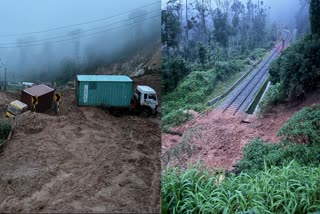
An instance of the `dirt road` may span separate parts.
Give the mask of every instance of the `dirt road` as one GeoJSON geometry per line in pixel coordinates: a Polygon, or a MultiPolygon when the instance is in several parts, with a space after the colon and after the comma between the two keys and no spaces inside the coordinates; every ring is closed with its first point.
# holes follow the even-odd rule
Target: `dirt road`
{"type": "Polygon", "coordinates": [[[115,117],[108,112],[98,108],[78,107],[74,106],[74,91],[69,89],[62,91],[61,115],[58,119],[52,111],[45,114],[36,114],[36,126],[33,125],[33,113],[27,112],[18,118],[14,135],[0,155],[0,212],[62,212],[66,213],[77,212],[137,212],[141,213],[148,212],[160,212],[160,152],[161,146],[159,117],[146,119],[130,115],[115,117]]]}

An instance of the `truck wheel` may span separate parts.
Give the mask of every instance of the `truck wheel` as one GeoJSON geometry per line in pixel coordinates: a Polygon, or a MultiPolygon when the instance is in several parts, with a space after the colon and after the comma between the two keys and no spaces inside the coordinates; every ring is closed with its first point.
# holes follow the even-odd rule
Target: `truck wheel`
{"type": "Polygon", "coordinates": [[[150,112],[147,110],[143,110],[141,114],[139,115],[144,118],[148,118],[150,116],[150,112]]]}

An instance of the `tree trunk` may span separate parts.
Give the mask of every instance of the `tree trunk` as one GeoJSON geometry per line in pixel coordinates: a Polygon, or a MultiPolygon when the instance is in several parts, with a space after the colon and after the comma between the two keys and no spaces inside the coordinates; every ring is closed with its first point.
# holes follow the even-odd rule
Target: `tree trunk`
{"type": "Polygon", "coordinates": [[[189,41],[188,30],[188,0],[186,0],[186,35],[185,50],[185,60],[189,59],[188,58],[188,45],[189,41]]]}

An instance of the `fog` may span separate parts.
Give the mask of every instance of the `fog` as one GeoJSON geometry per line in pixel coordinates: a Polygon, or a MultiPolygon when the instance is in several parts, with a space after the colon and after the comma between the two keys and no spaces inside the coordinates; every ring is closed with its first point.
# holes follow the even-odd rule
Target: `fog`
{"type": "MultiPolygon", "coordinates": [[[[309,22],[308,24],[308,19],[309,7],[308,0],[251,0],[255,5],[259,1],[261,6],[261,1],[264,7],[268,8],[268,19],[269,23],[276,23],[280,27],[284,27],[284,26],[288,27],[292,31],[297,27],[303,27],[308,28],[309,22]],[[302,26],[296,26],[300,24],[302,26]]],[[[230,7],[235,0],[187,0],[188,4],[195,2],[201,2],[212,5],[212,7],[216,7],[217,3],[221,4],[224,2],[228,2],[230,7]]],[[[164,8],[168,0],[162,0],[162,8],[164,8]]],[[[177,0],[183,4],[184,8],[186,0],[177,0]]],[[[245,6],[248,0],[240,0],[245,6]]],[[[188,14],[191,16],[193,14],[188,14]]],[[[190,7],[189,10],[190,12],[190,7]]]]}
{"type": "MultiPolygon", "coordinates": [[[[262,0],[264,5],[265,6],[270,7],[270,17],[271,21],[275,21],[280,24],[287,25],[292,22],[292,19],[294,22],[296,12],[299,10],[300,6],[299,0],[262,0]]],[[[259,1],[257,0],[252,0],[253,3],[257,3],[259,1]]],[[[241,2],[245,3],[248,1],[246,0],[241,0],[241,2]]]]}
{"type": "Polygon", "coordinates": [[[115,1],[107,0],[67,0],[2,0],[0,18],[0,82],[3,81],[4,69],[7,68],[7,80],[12,81],[53,81],[69,69],[71,74],[93,70],[98,66],[106,65],[116,60],[122,59],[138,50],[142,45],[160,40],[160,1],[152,0],[119,0],[115,1]]]}

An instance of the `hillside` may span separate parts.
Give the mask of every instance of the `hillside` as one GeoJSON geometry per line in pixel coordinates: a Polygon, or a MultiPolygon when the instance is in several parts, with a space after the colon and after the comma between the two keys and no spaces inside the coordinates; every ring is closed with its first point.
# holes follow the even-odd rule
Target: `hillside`
{"type": "Polygon", "coordinates": [[[133,77],[140,76],[144,74],[156,73],[160,74],[161,60],[160,41],[150,44],[140,49],[134,54],[128,58],[119,60],[116,62],[109,65],[104,66],[100,66],[94,73],[99,74],[114,74],[127,75],[133,77]]]}

